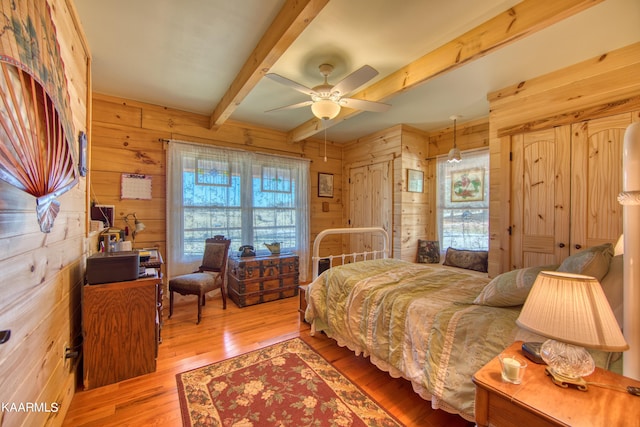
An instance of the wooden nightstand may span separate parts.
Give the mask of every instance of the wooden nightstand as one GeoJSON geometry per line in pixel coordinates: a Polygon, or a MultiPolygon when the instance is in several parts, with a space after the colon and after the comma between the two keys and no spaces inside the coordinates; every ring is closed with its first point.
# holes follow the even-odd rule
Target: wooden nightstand
{"type": "MultiPolygon", "coordinates": [[[[540,365],[529,361],[522,383],[518,385],[502,382],[499,363],[497,356],[472,376],[476,387],[475,413],[477,426],[526,426],[530,427],[545,426],[640,426],[640,398],[625,392],[589,385],[587,391],[580,391],[574,388],[563,388],[554,384],[544,371],[546,365],[540,365]]],[[[640,386],[640,382],[596,367],[596,371],[585,379],[590,382],[602,383],[624,388],[629,385],[640,386]]],[[[511,345],[508,350],[523,355],[521,348],[522,342],[518,341],[511,345]]]]}

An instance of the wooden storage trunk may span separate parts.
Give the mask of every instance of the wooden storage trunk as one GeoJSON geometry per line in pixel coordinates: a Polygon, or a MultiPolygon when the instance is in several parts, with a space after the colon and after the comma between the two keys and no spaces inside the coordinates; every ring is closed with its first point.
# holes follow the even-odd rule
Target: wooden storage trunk
{"type": "Polygon", "coordinates": [[[228,272],[228,295],[239,307],[243,307],[298,295],[299,273],[299,260],[297,255],[289,254],[247,257],[229,257],[228,272]]]}

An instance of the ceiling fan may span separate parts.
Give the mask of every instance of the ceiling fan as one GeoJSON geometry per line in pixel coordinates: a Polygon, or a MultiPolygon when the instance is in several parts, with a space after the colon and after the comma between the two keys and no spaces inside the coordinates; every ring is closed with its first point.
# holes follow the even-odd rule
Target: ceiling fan
{"type": "Polygon", "coordinates": [[[310,88],[275,73],[269,73],[265,76],[275,81],[310,96],[310,100],[270,110],[268,112],[273,111],[293,109],[310,105],[314,115],[323,120],[331,120],[337,116],[342,106],[354,109],[376,112],[383,112],[391,108],[389,104],[346,97],[342,96],[359,87],[376,76],[378,72],[369,65],[365,65],[350,74],[334,86],[328,83],[328,77],[334,69],[332,65],[324,63],[319,66],[320,73],[324,78],[324,83],[310,88]]]}

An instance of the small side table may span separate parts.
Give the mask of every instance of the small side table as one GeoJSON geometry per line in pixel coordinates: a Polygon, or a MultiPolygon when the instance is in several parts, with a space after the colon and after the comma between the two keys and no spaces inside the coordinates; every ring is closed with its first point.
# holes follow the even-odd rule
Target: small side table
{"type": "MultiPolygon", "coordinates": [[[[590,385],[587,391],[580,391],[575,388],[563,388],[554,384],[544,371],[546,366],[529,361],[521,385],[515,385],[502,381],[500,364],[497,356],[472,376],[476,387],[475,415],[477,425],[481,427],[492,425],[496,427],[511,426],[526,426],[530,427],[545,426],[640,426],[640,397],[634,396],[626,392],[590,385]]],[[[596,367],[594,374],[584,378],[589,382],[607,384],[622,388],[629,386],[640,386],[640,382],[596,367]]],[[[518,340],[506,350],[523,355],[521,348],[522,342],[518,340]]]]}
{"type": "Polygon", "coordinates": [[[307,307],[306,294],[308,287],[308,285],[299,285],[299,315],[301,324],[305,324],[305,312],[307,307]]]}

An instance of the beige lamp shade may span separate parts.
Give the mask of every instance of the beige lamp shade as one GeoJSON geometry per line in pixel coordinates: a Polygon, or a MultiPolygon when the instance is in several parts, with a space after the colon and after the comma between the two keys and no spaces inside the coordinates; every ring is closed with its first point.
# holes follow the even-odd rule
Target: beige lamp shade
{"type": "Polygon", "coordinates": [[[597,279],[588,276],[559,272],[542,271],[538,276],[516,322],[520,326],[533,332],[558,341],[588,348],[609,351],[623,351],[629,349],[600,284],[597,279]]]}

